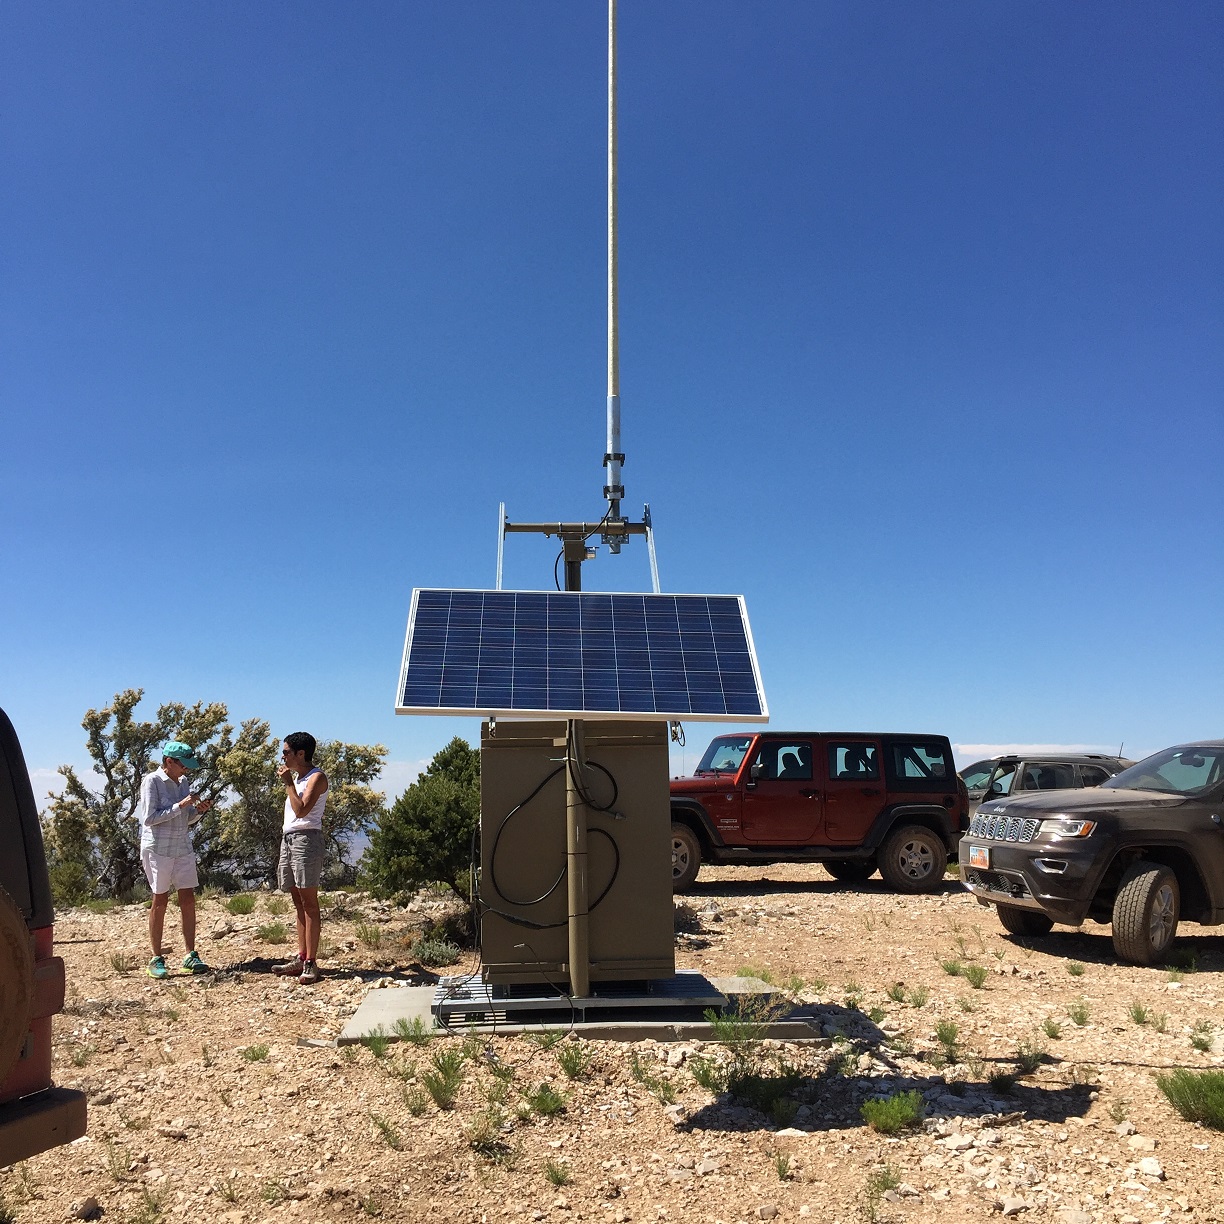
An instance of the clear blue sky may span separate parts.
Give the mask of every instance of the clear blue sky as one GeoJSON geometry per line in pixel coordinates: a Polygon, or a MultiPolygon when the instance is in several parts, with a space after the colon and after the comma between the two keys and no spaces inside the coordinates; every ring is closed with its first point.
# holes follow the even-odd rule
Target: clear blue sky
{"type": "MultiPolygon", "coordinates": [[[[1040,742],[1144,750],[1224,733],[1224,499],[1220,479],[1224,434],[1224,10],[1217,3],[861,3],[621,0],[620,101],[622,395],[628,508],[652,505],[664,590],[746,595],[775,726],[943,731],[962,747],[1040,742]]],[[[144,686],[149,701],[215,699],[274,726],[390,747],[392,792],[453,733],[477,736],[475,721],[397,718],[391,713],[411,587],[493,585],[498,501],[513,519],[597,519],[602,511],[605,373],[605,9],[602,2],[101,4],[7,0],[0,12],[0,701],[17,724],[38,782],[63,761],[84,762],[80,716],[125,686],[144,686]]],[[[506,586],[551,588],[553,547],[511,536],[506,586]]],[[[588,589],[649,589],[644,548],[586,566],[588,589]]],[[[715,729],[690,723],[687,763],[715,729]]]]}

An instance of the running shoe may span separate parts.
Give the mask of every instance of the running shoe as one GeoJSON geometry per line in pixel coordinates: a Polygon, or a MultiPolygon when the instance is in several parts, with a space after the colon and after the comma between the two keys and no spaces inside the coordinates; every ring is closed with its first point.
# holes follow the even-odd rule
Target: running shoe
{"type": "Polygon", "coordinates": [[[183,969],[193,974],[200,974],[209,972],[210,968],[204,963],[195,950],[191,950],[182,963],[183,969]]]}
{"type": "Polygon", "coordinates": [[[278,976],[288,976],[299,977],[303,969],[304,959],[300,953],[293,958],[282,963],[272,965],[272,972],[278,976]]]}
{"type": "Polygon", "coordinates": [[[147,968],[147,972],[150,977],[157,979],[165,979],[168,975],[168,969],[165,960],[163,956],[155,956],[150,961],[147,968]]]}
{"type": "Polygon", "coordinates": [[[299,983],[305,985],[317,983],[320,979],[320,973],[314,960],[307,959],[303,962],[299,978],[298,979],[299,983]]]}

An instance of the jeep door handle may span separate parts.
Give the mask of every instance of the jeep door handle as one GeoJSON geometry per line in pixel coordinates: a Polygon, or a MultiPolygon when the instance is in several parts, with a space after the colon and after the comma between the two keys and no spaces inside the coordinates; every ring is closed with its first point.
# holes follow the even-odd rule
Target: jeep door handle
{"type": "Polygon", "coordinates": [[[810,798],[819,798],[819,792],[812,790],[802,790],[798,793],[801,797],[810,798]]]}
{"type": "Polygon", "coordinates": [[[880,790],[877,788],[862,788],[861,793],[866,796],[872,796],[880,794],[880,790]]]}

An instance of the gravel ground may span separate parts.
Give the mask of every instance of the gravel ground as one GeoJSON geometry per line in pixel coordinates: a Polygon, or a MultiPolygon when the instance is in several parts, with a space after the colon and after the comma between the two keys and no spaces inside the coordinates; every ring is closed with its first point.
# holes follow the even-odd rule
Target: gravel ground
{"type": "Polygon", "coordinates": [[[589,1042],[569,1037],[554,1045],[507,1037],[392,1042],[386,1049],[309,1047],[298,1042],[333,1038],[371,987],[431,980],[406,949],[446,901],[424,896],[404,910],[352,895],[324,915],[324,981],[307,988],[266,974],[286,945],[269,942],[289,917],[265,894],[249,916],[229,915],[221,898],[201,901],[201,950],[218,971],[204,978],[147,979],[144,907],[62,913],[56,943],[69,968],[69,1006],[56,1023],[56,1081],[91,1094],[88,1137],[0,1173],[4,1209],[22,1223],[68,1220],[95,1200],[106,1221],[353,1219],[489,1221],[914,1221],[959,1221],[1002,1216],[1070,1224],[1224,1220],[1224,1135],[1182,1121],[1155,1086],[1153,1073],[1173,1067],[1210,1068],[1224,1064],[1224,939],[1188,924],[1176,948],[1180,971],[1115,965],[1107,929],[1091,924],[1038,939],[1014,938],[954,883],[934,897],[894,897],[876,881],[857,890],[832,883],[817,866],[705,869],[678,911],[677,965],[719,976],[754,970],[816,1007],[823,1035],[813,1042],[749,1049],[766,1091],[786,1073],[786,1094],[766,1113],[716,1088],[731,1054],[725,1045],[589,1042]],[[922,1121],[891,1137],[864,1124],[862,1104],[906,1091],[920,1094],[922,1121]],[[434,1103],[449,1060],[458,1064],[450,1109],[434,1103]]]}

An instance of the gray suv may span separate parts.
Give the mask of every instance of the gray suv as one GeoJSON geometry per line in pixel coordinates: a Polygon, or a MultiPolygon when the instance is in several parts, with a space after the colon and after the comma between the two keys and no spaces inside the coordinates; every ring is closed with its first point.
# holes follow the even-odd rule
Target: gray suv
{"type": "Polygon", "coordinates": [[[0,1168],[84,1135],[86,1128],[86,1101],[83,1092],[54,1088],[51,1083],[52,1017],[63,1009],[65,993],[64,962],[53,954],[53,907],[41,832],[32,788],[16,733],[4,712],[0,709],[0,1168]]]}
{"type": "Polygon", "coordinates": [[[959,772],[968,792],[971,817],[982,802],[1024,792],[1070,789],[1097,786],[1134,763],[1121,757],[1092,754],[1056,755],[1006,755],[975,762],[959,772]]]}

